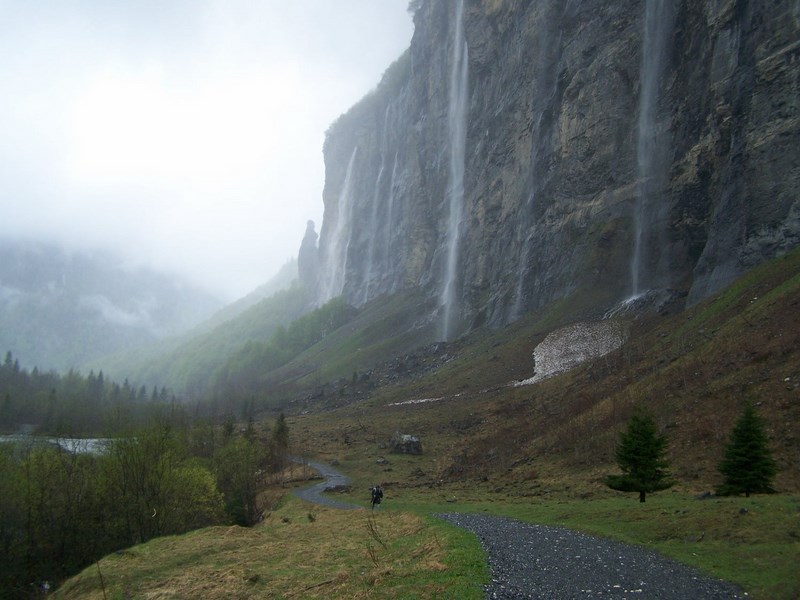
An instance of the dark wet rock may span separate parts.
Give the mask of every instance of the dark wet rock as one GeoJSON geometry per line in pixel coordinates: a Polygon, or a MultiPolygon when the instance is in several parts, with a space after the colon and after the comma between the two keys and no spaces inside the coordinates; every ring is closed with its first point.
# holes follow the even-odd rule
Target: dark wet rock
{"type": "Polygon", "coordinates": [[[309,289],[314,289],[317,283],[319,272],[319,268],[317,242],[318,236],[315,230],[315,225],[313,220],[308,220],[307,227],[298,254],[297,264],[298,272],[298,276],[301,283],[309,289]]]}
{"type": "MultiPolygon", "coordinates": [[[[642,289],[675,291],[675,309],[709,296],[746,270],[800,243],[798,89],[800,22],[794,0],[663,2],[676,10],[663,22],[666,47],[657,73],[643,74],[642,57],[650,53],[645,26],[645,9],[657,3],[638,0],[464,2],[463,34],[468,50],[468,88],[464,169],[465,179],[456,293],[463,323],[500,325],[552,301],[579,296],[587,309],[603,311],[631,296],[631,256],[637,239],[641,242],[642,289]],[[654,79],[652,114],[656,144],[637,143],[646,79],[654,79]],[[650,148],[657,169],[641,173],[639,147],[650,148]],[[646,230],[637,232],[639,190],[652,191],[643,207],[646,230]]],[[[338,271],[343,296],[355,306],[403,289],[418,288],[435,298],[442,290],[447,252],[452,135],[448,122],[456,2],[430,0],[415,3],[415,31],[408,52],[388,68],[379,86],[330,126],[325,141],[325,212],[319,242],[320,272],[338,271]]]]}

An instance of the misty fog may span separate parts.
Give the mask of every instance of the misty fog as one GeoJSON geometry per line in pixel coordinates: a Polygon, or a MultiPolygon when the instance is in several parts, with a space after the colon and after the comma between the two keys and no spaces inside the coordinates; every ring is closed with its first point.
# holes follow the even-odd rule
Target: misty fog
{"type": "Polygon", "coordinates": [[[227,302],[239,298],[270,278],[298,249],[308,218],[321,222],[324,169],[321,150],[325,131],[332,121],[373,88],[388,65],[408,47],[413,27],[405,0],[183,1],[168,2],[12,0],[0,2],[0,74],[5,86],[0,101],[1,238],[62,243],[69,249],[113,251],[127,262],[179,273],[227,302]]]}

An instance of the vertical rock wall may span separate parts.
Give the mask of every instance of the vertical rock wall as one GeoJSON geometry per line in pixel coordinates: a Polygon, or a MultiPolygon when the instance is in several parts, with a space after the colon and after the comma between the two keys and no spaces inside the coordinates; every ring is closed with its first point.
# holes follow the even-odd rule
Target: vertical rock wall
{"type": "MultiPolygon", "coordinates": [[[[464,29],[469,61],[463,215],[456,280],[461,331],[479,323],[502,324],[553,300],[580,298],[581,307],[602,311],[631,294],[631,260],[638,230],[641,234],[642,283],[648,288],[671,289],[695,301],[720,288],[744,270],[791,247],[800,240],[800,100],[800,3],[796,0],[676,0],[661,71],[653,85],[652,108],[663,172],[657,185],[642,186],[642,170],[637,168],[645,29],[644,3],[637,0],[464,0],[464,29]],[[649,187],[645,229],[636,229],[637,193],[649,187]]],[[[448,121],[457,0],[430,0],[419,3],[411,47],[386,73],[379,87],[330,126],[324,149],[326,166],[325,213],[320,239],[320,271],[343,268],[342,292],[354,305],[406,287],[422,287],[432,299],[441,293],[447,237],[450,150],[448,121]],[[334,226],[348,164],[356,147],[346,228],[334,226]],[[336,259],[331,248],[345,248],[336,259]]]]}

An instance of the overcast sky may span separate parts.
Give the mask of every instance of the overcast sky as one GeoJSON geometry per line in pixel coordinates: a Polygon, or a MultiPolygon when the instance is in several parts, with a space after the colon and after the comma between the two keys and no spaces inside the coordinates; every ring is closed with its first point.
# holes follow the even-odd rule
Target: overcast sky
{"type": "Polygon", "coordinates": [[[113,249],[130,261],[182,273],[231,301],[265,282],[298,249],[308,218],[321,227],[324,172],[322,145],[328,125],[375,86],[386,68],[407,48],[414,28],[404,0],[0,0],[0,236],[50,240],[84,248],[113,249]]]}

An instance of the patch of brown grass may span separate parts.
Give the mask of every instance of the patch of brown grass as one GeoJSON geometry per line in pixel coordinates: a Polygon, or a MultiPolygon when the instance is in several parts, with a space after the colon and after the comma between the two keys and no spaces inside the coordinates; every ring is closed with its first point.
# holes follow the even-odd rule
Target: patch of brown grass
{"type": "MultiPolygon", "coordinates": [[[[368,598],[379,585],[382,597],[405,597],[415,579],[429,577],[447,571],[447,545],[418,517],[411,514],[386,511],[372,513],[364,510],[344,511],[314,506],[314,521],[306,519],[310,506],[291,497],[260,525],[250,529],[238,527],[214,527],[179,536],[156,539],[118,555],[110,555],[101,561],[107,596],[138,600],[201,598],[218,599],[259,597],[282,598],[368,598]]],[[[103,599],[103,590],[94,565],[69,581],[56,593],[55,598],[103,599]]],[[[421,591],[418,597],[436,597],[421,591]]]]}

